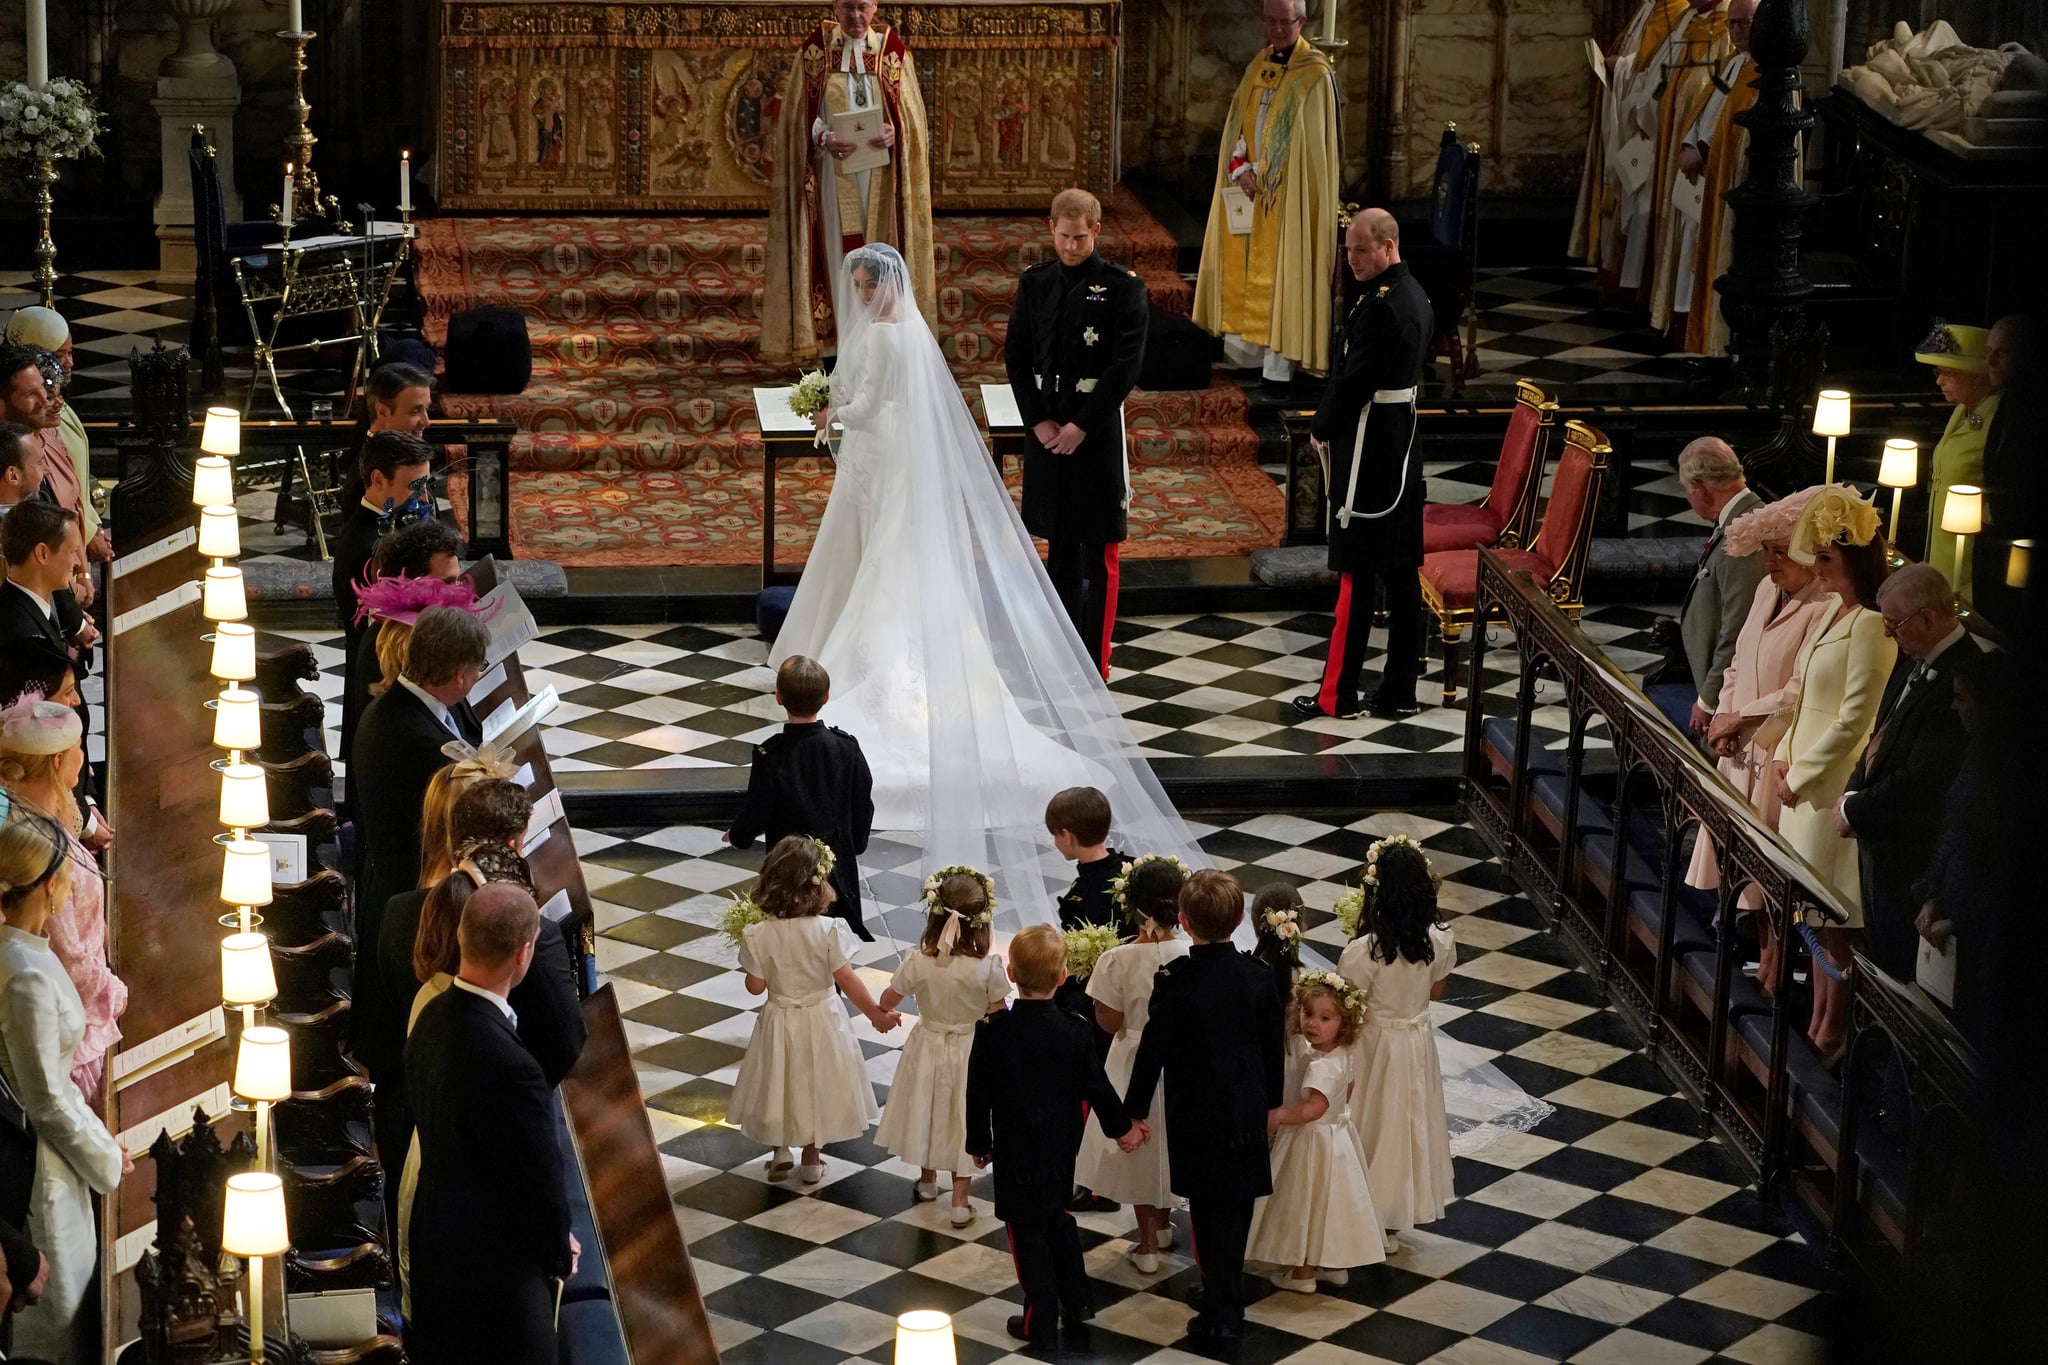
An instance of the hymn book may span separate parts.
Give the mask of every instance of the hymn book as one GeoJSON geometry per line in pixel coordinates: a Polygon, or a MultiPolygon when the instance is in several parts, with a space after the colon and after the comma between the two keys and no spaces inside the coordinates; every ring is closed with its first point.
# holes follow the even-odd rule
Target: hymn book
{"type": "Polygon", "coordinates": [[[830,114],[827,119],[828,130],[835,136],[856,143],[856,149],[845,158],[836,160],[837,169],[844,174],[854,174],[886,166],[890,160],[890,149],[872,146],[870,140],[882,136],[885,121],[883,109],[877,107],[830,114]]]}

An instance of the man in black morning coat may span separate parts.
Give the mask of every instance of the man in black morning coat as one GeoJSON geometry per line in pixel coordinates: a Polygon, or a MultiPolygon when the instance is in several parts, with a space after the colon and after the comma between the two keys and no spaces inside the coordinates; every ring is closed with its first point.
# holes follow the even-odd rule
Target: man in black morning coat
{"type": "Polygon", "coordinates": [[[1107,677],[1110,636],[1114,628],[1121,542],[1126,538],[1129,494],[1123,402],[1139,380],[1150,308],[1144,282],[1136,273],[1101,259],[1094,250],[1101,223],[1100,201],[1084,191],[1068,189],[1053,199],[1051,222],[1057,259],[1032,266],[1021,279],[1005,345],[1005,365],[1023,424],[1032,435],[1024,462],[1023,519],[1029,532],[1048,541],[1047,572],[1091,658],[1107,677]]]}
{"type": "Polygon", "coordinates": [[[1384,210],[1366,209],[1355,216],[1346,235],[1346,261],[1362,289],[1345,322],[1339,360],[1310,426],[1317,451],[1326,457],[1326,494],[1330,508],[1328,565],[1341,576],[1335,622],[1320,689],[1292,700],[1301,717],[1357,715],[1360,674],[1375,610],[1375,580],[1385,595],[1390,630],[1380,686],[1368,704],[1373,715],[1394,718],[1414,713],[1423,642],[1423,613],[1419,577],[1422,560],[1424,485],[1421,451],[1415,447],[1416,403],[1434,319],[1426,293],[1399,258],[1398,226],[1384,210]]]}
{"type": "Polygon", "coordinates": [[[1868,954],[1887,972],[1907,983],[1914,979],[1919,938],[1915,925],[1920,903],[1912,888],[1927,870],[1941,836],[1948,792],[1961,766],[1968,737],[1954,709],[1953,672],[1958,661],[1979,648],[1959,623],[1949,582],[1939,570],[1925,564],[1907,566],[1893,573],[1878,590],[1877,605],[1900,651],[1886,685],[1872,733],[1836,810],[1837,829],[1857,840],[1868,954]]]}

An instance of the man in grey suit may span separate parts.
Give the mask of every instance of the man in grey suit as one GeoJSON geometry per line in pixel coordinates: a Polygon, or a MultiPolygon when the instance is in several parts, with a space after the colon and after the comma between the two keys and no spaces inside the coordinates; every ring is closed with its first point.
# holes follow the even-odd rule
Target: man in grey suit
{"type": "Polygon", "coordinates": [[[1702,436],[1685,446],[1678,459],[1678,478],[1691,510],[1714,527],[1693,579],[1688,587],[1680,615],[1680,632],[1696,695],[1686,724],[1695,735],[1703,735],[1717,707],[1722,682],[1765,567],[1762,555],[1729,556],[1724,549],[1726,527],[1736,517],[1762,505],[1761,499],[1747,488],[1743,468],[1733,449],[1719,437],[1702,436]]]}

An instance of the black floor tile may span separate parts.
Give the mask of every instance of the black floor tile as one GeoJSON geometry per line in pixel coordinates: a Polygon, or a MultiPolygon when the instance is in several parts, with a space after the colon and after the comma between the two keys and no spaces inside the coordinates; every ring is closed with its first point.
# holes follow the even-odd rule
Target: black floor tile
{"type": "MultiPolygon", "coordinates": [[[[754,1274],[703,1297],[705,1307],[712,1312],[760,1327],[772,1328],[795,1320],[830,1304],[833,1300],[823,1295],[754,1274]]],[[[804,1252],[810,1250],[810,1244],[797,1242],[804,1252]]],[[[801,1250],[781,1259],[792,1259],[801,1250]]]]}
{"type": "Polygon", "coordinates": [[[1378,1312],[1332,1335],[1328,1340],[1342,1347],[1406,1365],[1424,1360],[1462,1340],[1459,1333],[1428,1323],[1387,1312],[1378,1312]]]}
{"type": "Polygon", "coordinates": [[[1565,1360],[1615,1331],[1612,1324],[1559,1311],[1529,1303],[1491,1324],[1479,1334],[1482,1338],[1553,1360],[1565,1360]]]}

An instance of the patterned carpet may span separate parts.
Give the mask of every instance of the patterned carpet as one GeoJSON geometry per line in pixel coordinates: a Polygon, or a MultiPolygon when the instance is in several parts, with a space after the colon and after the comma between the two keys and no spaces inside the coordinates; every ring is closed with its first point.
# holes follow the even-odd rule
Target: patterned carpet
{"type": "MultiPolygon", "coordinates": [[[[795,377],[758,359],[758,296],[765,256],[765,222],[751,219],[438,219],[422,225],[418,268],[430,339],[441,345],[453,313],[478,304],[515,307],[525,314],[534,349],[533,382],[517,397],[444,396],[449,415],[507,417],[525,433],[515,442],[512,523],[517,553],[577,565],[708,565],[753,563],[759,555],[762,455],[750,391],[795,377]]],[[[1241,554],[1278,541],[1285,523],[1282,496],[1257,466],[1258,445],[1241,388],[1221,380],[1202,392],[1134,394],[1128,408],[1133,486],[1131,558],[1241,554]]],[[[946,216],[936,222],[939,332],[955,376],[978,408],[977,385],[1001,379],[1002,342],[1017,274],[1045,256],[1044,226],[1034,219],[946,216]]],[[[1108,203],[1101,250],[1144,275],[1156,310],[1185,315],[1191,304],[1189,285],[1173,270],[1175,243],[1126,191],[1108,203]]],[[[778,468],[776,507],[782,559],[800,563],[830,489],[829,462],[793,461],[778,468]]]]}

